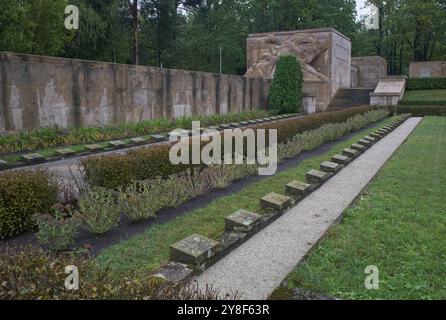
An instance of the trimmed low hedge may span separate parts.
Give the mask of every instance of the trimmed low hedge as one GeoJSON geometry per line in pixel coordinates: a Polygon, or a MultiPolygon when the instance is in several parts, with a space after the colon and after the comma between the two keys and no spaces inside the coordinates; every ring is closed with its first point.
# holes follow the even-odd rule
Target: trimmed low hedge
{"type": "Polygon", "coordinates": [[[446,89],[446,78],[442,77],[444,78],[411,78],[407,79],[406,88],[408,90],[429,90],[442,89],[446,89]]]}
{"type": "Polygon", "coordinates": [[[399,105],[397,108],[397,113],[400,114],[410,113],[414,116],[446,116],[446,105],[440,106],[419,106],[415,105],[409,106],[403,105],[399,105]]]}
{"type": "Polygon", "coordinates": [[[32,217],[35,214],[47,213],[57,200],[57,184],[46,171],[12,171],[0,174],[0,239],[7,238],[25,232],[33,230],[36,226],[35,222],[32,217]]]}
{"type": "MultiPolygon", "coordinates": [[[[126,185],[135,180],[140,180],[153,179],[157,177],[166,177],[175,173],[181,172],[190,167],[197,167],[192,165],[174,165],[169,162],[169,151],[172,146],[168,144],[136,149],[124,154],[118,155],[110,155],[91,157],[82,160],[80,164],[84,167],[85,177],[86,181],[91,185],[109,188],[115,188],[126,185]]],[[[327,123],[337,123],[344,122],[356,115],[383,108],[374,106],[365,106],[345,110],[321,113],[311,115],[304,117],[289,119],[267,124],[260,124],[251,127],[254,129],[277,129],[278,143],[284,143],[296,135],[305,131],[316,129],[327,123]]]]}
{"type": "Polygon", "coordinates": [[[446,100],[413,100],[407,99],[409,100],[403,100],[398,104],[403,105],[422,106],[446,106],[446,100]]]}

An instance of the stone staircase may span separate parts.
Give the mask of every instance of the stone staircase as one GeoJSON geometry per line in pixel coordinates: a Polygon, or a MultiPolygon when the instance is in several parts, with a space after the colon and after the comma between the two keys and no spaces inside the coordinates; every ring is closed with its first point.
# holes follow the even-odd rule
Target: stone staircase
{"type": "Polygon", "coordinates": [[[374,91],[375,88],[344,88],[338,90],[338,91],[329,105],[328,110],[332,111],[335,110],[339,110],[353,107],[357,106],[370,105],[370,93],[374,91]]]}

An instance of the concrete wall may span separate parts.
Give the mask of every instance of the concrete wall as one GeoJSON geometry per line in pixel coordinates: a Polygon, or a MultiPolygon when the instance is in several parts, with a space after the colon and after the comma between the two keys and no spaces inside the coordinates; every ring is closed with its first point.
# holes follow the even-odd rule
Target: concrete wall
{"type": "Polygon", "coordinates": [[[231,75],[222,75],[190,71],[161,69],[157,68],[58,58],[6,53],[0,53],[0,131],[12,131],[27,130],[56,125],[64,127],[81,126],[98,126],[153,119],[164,117],[173,118],[189,115],[207,115],[246,111],[266,107],[270,80],[260,79],[252,79],[231,75]]]}
{"type": "Polygon", "coordinates": [[[446,77],[446,61],[428,61],[424,62],[411,62],[409,69],[409,77],[412,78],[435,77],[446,77]]]}
{"type": "Polygon", "coordinates": [[[376,87],[380,79],[387,77],[387,61],[383,58],[379,56],[366,56],[364,57],[353,57],[351,61],[352,69],[352,79],[354,79],[354,82],[352,82],[352,87],[376,87]]]}

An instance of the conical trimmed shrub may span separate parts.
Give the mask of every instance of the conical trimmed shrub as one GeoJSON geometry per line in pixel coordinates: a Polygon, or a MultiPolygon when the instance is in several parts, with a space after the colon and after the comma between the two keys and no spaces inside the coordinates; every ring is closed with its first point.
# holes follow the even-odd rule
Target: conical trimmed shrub
{"type": "Polygon", "coordinates": [[[298,112],[302,104],[303,88],[303,74],[300,62],[295,56],[289,55],[284,55],[279,57],[276,67],[276,70],[270,90],[269,95],[269,108],[272,112],[277,114],[292,113],[298,112]]]}

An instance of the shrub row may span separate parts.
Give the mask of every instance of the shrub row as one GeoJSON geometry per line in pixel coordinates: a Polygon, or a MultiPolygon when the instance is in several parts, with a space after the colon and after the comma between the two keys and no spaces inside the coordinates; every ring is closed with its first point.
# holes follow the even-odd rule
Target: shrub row
{"type": "Polygon", "coordinates": [[[446,100],[413,100],[407,99],[409,100],[404,100],[400,101],[399,105],[404,105],[423,106],[446,106],[446,100]]]}
{"type": "MultiPolygon", "coordinates": [[[[96,265],[90,257],[84,254],[65,253],[57,255],[31,246],[24,247],[4,248],[0,250],[0,300],[136,300],[159,299],[187,300],[198,299],[215,299],[221,296],[217,290],[209,289],[201,292],[196,285],[184,286],[172,286],[158,278],[149,275],[141,276],[132,276],[116,279],[107,269],[103,269],[96,265]],[[71,265],[77,266],[79,273],[79,290],[68,290],[65,286],[66,273],[65,268],[71,265]]],[[[229,299],[235,299],[237,295],[229,295],[222,298],[229,299]]]]}
{"type": "Polygon", "coordinates": [[[45,128],[27,132],[23,132],[0,136],[0,153],[14,152],[52,148],[60,146],[81,144],[86,143],[93,143],[115,139],[120,139],[133,137],[141,135],[147,135],[168,132],[177,128],[190,128],[192,121],[201,121],[203,126],[211,126],[229,122],[235,122],[266,117],[270,114],[264,110],[256,110],[254,111],[239,113],[231,113],[224,115],[214,115],[206,116],[186,117],[173,120],[162,119],[148,120],[133,124],[125,124],[98,128],[94,127],[87,127],[67,129],[56,127],[45,128]]]}
{"type": "MultiPolygon", "coordinates": [[[[135,180],[153,179],[159,176],[164,177],[183,171],[193,166],[177,165],[173,165],[169,160],[169,155],[170,145],[162,145],[136,149],[125,154],[90,157],[82,160],[81,164],[84,169],[85,178],[88,183],[95,186],[100,186],[108,188],[116,188],[130,183],[135,180]]],[[[298,118],[288,119],[278,122],[253,126],[253,129],[277,129],[278,143],[285,143],[297,134],[320,127],[325,124],[330,123],[339,123],[344,122],[356,115],[363,114],[369,111],[381,109],[379,107],[373,106],[365,106],[339,111],[320,113],[298,118]]]]}
{"type": "MultiPolygon", "coordinates": [[[[156,217],[159,210],[177,207],[188,200],[204,194],[213,189],[226,187],[234,181],[257,173],[258,165],[217,165],[189,168],[164,178],[159,178],[133,182],[116,190],[99,187],[95,187],[80,197],[79,202],[79,209],[76,214],[58,211],[63,214],[53,216],[45,215],[38,218],[40,229],[38,233],[38,239],[53,250],[68,250],[74,241],[75,230],[82,225],[86,229],[95,234],[101,235],[117,226],[123,213],[133,222],[137,222],[156,217]]],[[[390,113],[386,110],[375,110],[362,115],[357,115],[342,123],[326,124],[317,129],[304,132],[283,143],[278,145],[278,161],[298,155],[302,151],[311,150],[328,141],[336,139],[344,135],[381,119],[390,113]]]]}
{"type": "Polygon", "coordinates": [[[442,89],[446,89],[446,78],[442,77],[444,78],[411,78],[407,79],[406,88],[408,90],[429,90],[442,89]]]}
{"type": "Polygon", "coordinates": [[[397,113],[400,114],[410,113],[414,116],[446,116],[446,105],[440,106],[412,106],[401,105],[397,106],[397,113]]]}
{"type": "Polygon", "coordinates": [[[36,226],[33,215],[43,213],[49,210],[57,201],[57,192],[58,186],[49,174],[45,171],[13,171],[0,174],[0,239],[7,238],[17,234],[33,230],[36,226]]]}

